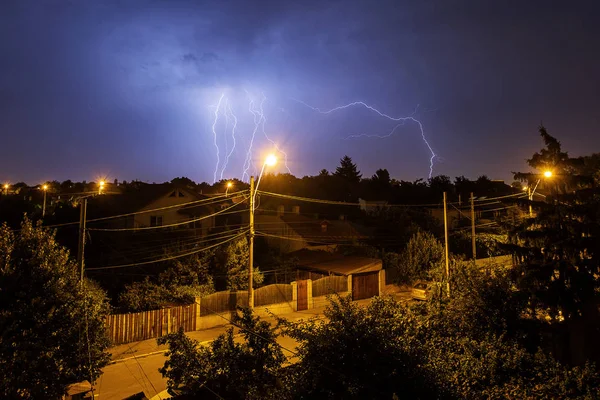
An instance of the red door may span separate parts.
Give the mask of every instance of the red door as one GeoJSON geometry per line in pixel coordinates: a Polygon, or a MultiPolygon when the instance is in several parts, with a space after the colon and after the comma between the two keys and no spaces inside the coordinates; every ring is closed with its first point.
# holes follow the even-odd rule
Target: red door
{"type": "Polygon", "coordinates": [[[308,293],[307,289],[308,289],[306,280],[300,280],[298,281],[297,282],[297,310],[299,311],[308,309],[308,293]]]}

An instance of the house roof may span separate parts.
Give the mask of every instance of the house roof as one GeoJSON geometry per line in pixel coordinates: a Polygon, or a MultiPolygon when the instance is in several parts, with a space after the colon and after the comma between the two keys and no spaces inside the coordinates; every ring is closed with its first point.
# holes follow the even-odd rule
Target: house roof
{"type": "Polygon", "coordinates": [[[367,272],[378,271],[382,269],[382,260],[373,258],[350,256],[345,256],[324,251],[315,251],[304,249],[289,254],[298,260],[298,269],[311,270],[328,273],[328,274],[347,275],[367,272]]]}
{"type": "Polygon", "coordinates": [[[303,215],[295,214],[286,214],[280,217],[282,221],[286,223],[299,235],[309,242],[322,240],[358,238],[367,234],[357,225],[345,220],[328,220],[311,218],[303,215]]]}
{"type": "MultiPolygon", "coordinates": [[[[193,191],[170,183],[158,184],[148,184],[139,182],[135,187],[129,187],[120,194],[106,194],[99,196],[92,197],[89,201],[88,212],[93,218],[140,211],[151,206],[157,200],[173,191],[178,190],[185,193],[187,198],[186,202],[201,200],[208,198],[208,196],[202,195],[193,191]]],[[[178,211],[182,213],[188,213],[192,215],[197,215],[200,208],[207,206],[201,205],[191,205],[178,211]]],[[[202,212],[206,213],[206,207],[202,212]]]]}

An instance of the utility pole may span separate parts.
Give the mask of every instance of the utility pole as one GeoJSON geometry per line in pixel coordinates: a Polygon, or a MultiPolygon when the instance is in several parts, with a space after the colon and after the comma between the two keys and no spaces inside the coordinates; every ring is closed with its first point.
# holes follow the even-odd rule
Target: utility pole
{"type": "Polygon", "coordinates": [[[449,260],[448,237],[448,233],[447,210],[447,194],[445,191],[443,195],[444,217],[444,221],[445,243],[445,260],[446,272],[447,284],[448,296],[450,296],[449,265],[449,260]]]}
{"type": "Polygon", "coordinates": [[[86,220],[87,202],[87,198],[82,198],[80,204],[80,211],[79,234],[78,253],[77,260],[80,271],[80,280],[83,285],[84,269],[84,252],[86,228],[86,220]]]}
{"type": "MultiPolygon", "coordinates": [[[[531,202],[533,201],[533,194],[531,190],[531,188],[528,184],[527,191],[528,191],[529,209],[529,217],[531,218],[533,215],[531,202]]],[[[537,185],[536,183],[536,187],[537,189],[537,185]]],[[[539,184],[539,181],[538,182],[539,184]]]]}
{"type": "Polygon", "coordinates": [[[46,201],[47,187],[48,186],[44,185],[43,190],[43,203],[42,218],[46,217],[45,216],[46,208],[46,201]]]}
{"type": "Polygon", "coordinates": [[[472,236],[472,248],[473,260],[476,260],[476,241],[475,220],[475,215],[474,200],[474,196],[472,191],[471,193],[470,201],[471,203],[471,214],[472,236]]]}
{"type": "Polygon", "coordinates": [[[248,307],[252,309],[254,308],[253,278],[253,261],[254,239],[255,232],[254,227],[254,190],[255,192],[254,183],[254,178],[252,175],[250,178],[250,187],[249,208],[250,212],[249,219],[249,264],[248,268],[249,274],[248,279],[248,307]]]}

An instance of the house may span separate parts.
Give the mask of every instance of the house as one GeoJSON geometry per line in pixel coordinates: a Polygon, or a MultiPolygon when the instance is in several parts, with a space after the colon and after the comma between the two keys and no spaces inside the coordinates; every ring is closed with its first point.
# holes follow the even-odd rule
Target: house
{"type": "Polygon", "coordinates": [[[152,199],[149,203],[137,210],[137,214],[133,216],[133,228],[139,228],[165,226],[195,228],[200,229],[204,235],[215,226],[215,216],[204,219],[199,218],[215,213],[215,208],[211,206],[205,206],[200,203],[208,198],[189,189],[167,184],[162,193],[152,199]],[[185,223],[186,220],[192,220],[195,222],[185,223]]]}
{"type": "Polygon", "coordinates": [[[218,208],[206,201],[209,197],[198,193],[188,188],[172,184],[141,184],[120,194],[107,194],[91,198],[88,204],[88,218],[92,219],[124,214],[125,218],[109,219],[102,225],[112,228],[142,229],[163,226],[175,230],[192,228],[196,230],[195,235],[205,235],[215,227],[215,216],[210,216],[216,212],[218,208]]]}
{"type": "Polygon", "coordinates": [[[338,219],[324,219],[317,216],[309,216],[301,214],[299,206],[293,206],[289,212],[281,204],[276,211],[263,211],[255,213],[255,230],[258,235],[263,235],[271,247],[277,248],[284,254],[302,249],[325,250],[330,251],[340,244],[348,244],[367,237],[364,228],[347,220],[342,216],[338,219]]]}

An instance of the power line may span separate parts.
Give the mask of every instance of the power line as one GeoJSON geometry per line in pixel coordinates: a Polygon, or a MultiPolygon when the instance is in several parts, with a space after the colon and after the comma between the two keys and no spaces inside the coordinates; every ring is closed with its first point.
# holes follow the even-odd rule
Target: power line
{"type": "MultiPolygon", "coordinates": [[[[186,225],[210,218],[224,213],[239,205],[235,202],[234,204],[220,211],[218,211],[212,214],[193,219],[183,221],[166,225],[154,226],[147,227],[127,228],[89,228],[86,230],[91,231],[118,232],[129,231],[139,231],[160,229],[173,227],[177,226],[186,225]]],[[[235,212],[241,212],[246,210],[240,210],[235,212]]]]}
{"type": "Polygon", "coordinates": [[[101,270],[122,268],[129,267],[144,265],[176,259],[202,252],[229,242],[246,234],[248,231],[244,231],[225,240],[219,243],[214,244],[201,249],[199,249],[179,255],[167,257],[160,259],[128,264],[113,266],[99,267],[91,268],[87,268],[88,271],[93,270],[101,270]]]}
{"type": "MultiPolygon", "coordinates": [[[[86,223],[90,223],[125,217],[135,215],[159,211],[172,208],[190,206],[188,205],[201,204],[208,205],[212,204],[217,203],[230,197],[246,192],[247,191],[237,191],[239,192],[230,193],[226,196],[222,195],[205,199],[197,200],[189,202],[147,210],[140,211],[128,213],[112,216],[103,217],[87,220],[86,223]]],[[[45,225],[42,227],[47,228],[54,228],[66,226],[79,224],[79,220],[75,222],[61,223],[62,224],[45,225]]]]}

